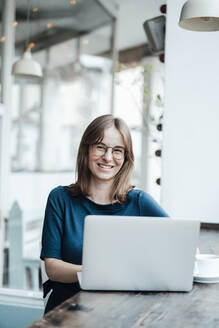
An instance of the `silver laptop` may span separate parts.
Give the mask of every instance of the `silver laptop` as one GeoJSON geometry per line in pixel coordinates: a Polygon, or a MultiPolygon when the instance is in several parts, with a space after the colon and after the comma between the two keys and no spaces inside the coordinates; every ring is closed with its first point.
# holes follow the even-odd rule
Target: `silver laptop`
{"type": "Polygon", "coordinates": [[[170,218],[140,217],[112,216],[96,216],[92,215],[86,217],[85,222],[83,249],[83,260],[82,258],[83,271],[79,276],[79,281],[82,289],[89,290],[152,291],[191,291],[193,282],[193,273],[196,249],[198,244],[200,226],[200,222],[196,220],[182,220],[170,218]]]}

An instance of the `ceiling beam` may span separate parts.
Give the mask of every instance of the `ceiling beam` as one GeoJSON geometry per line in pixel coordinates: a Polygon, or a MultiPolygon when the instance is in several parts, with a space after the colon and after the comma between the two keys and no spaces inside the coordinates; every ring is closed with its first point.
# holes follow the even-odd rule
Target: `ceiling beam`
{"type": "MultiPolygon", "coordinates": [[[[122,50],[118,52],[118,59],[119,63],[124,64],[129,64],[134,62],[138,62],[142,60],[145,57],[153,55],[148,44],[143,44],[138,46],[122,50]]],[[[98,54],[100,56],[106,57],[110,57],[110,53],[109,52],[106,52],[98,54]]]]}
{"type": "Polygon", "coordinates": [[[119,51],[119,62],[124,64],[132,62],[136,62],[140,61],[145,57],[152,55],[152,53],[148,44],[144,44],[131,48],[119,51]]]}
{"type": "MultiPolygon", "coordinates": [[[[54,45],[74,38],[81,37],[85,35],[88,35],[99,28],[105,26],[110,25],[107,23],[103,23],[105,24],[98,24],[94,26],[88,30],[75,30],[71,28],[66,28],[56,27],[48,29],[40,33],[31,36],[31,42],[34,42],[35,44],[34,48],[32,49],[32,53],[45,49],[49,48],[49,47],[54,45]]],[[[23,40],[18,42],[16,42],[15,46],[16,50],[16,54],[20,54],[25,50],[26,46],[26,39],[23,40]]]]}
{"type": "Polygon", "coordinates": [[[118,9],[119,9],[117,4],[112,4],[114,3],[108,0],[95,0],[98,5],[104,10],[107,15],[108,15],[113,19],[117,18],[118,14],[118,9]]]}
{"type": "MultiPolygon", "coordinates": [[[[79,32],[77,30],[62,28],[52,28],[50,29],[42,32],[31,37],[31,42],[34,42],[35,44],[32,50],[33,53],[41,50],[46,49],[56,44],[60,43],[87,33],[87,31],[83,31],[79,32]]],[[[18,42],[15,44],[16,50],[18,53],[22,53],[25,49],[26,45],[26,40],[25,40],[18,42]]]]}
{"type": "MultiPolygon", "coordinates": [[[[54,19],[73,18],[73,16],[75,16],[78,14],[74,11],[70,10],[62,10],[56,11],[58,10],[54,10],[46,11],[44,10],[40,12],[40,15],[30,15],[30,19],[29,17],[30,22],[37,21],[52,19],[54,19]]],[[[27,11],[21,10],[17,10],[16,13],[16,20],[22,22],[26,22],[27,20],[27,11]]]]}

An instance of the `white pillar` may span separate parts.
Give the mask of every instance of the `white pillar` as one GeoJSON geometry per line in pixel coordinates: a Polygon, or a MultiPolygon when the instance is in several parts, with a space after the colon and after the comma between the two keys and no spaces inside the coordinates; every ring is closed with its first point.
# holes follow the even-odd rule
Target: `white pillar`
{"type": "Polygon", "coordinates": [[[25,106],[25,98],[26,100],[25,93],[25,86],[24,82],[20,82],[20,86],[19,105],[19,111],[18,124],[17,143],[17,147],[16,158],[17,166],[19,169],[22,168],[22,156],[23,146],[22,142],[23,136],[23,122],[24,118],[23,117],[23,113],[25,106]]]}
{"type": "Polygon", "coordinates": [[[12,63],[14,52],[14,30],[13,23],[15,15],[15,0],[3,0],[2,23],[2,36],[5,36],[5,42],[2,43],[2,47],[1,82],[1,101],[4,105],[4,111],[2,117],[0,117],[0,208],[1,212],[0,223],[0,286],[2,285],[3,267],[3,253],[4,231],[4,219],[8,214],[8,199],[9,183],[10,161],[10,134],[11,112],[11,94],[12,80],[11,71],[12,63]]]}
{"type": "MultiPolygon", "coordinates": [[[[149,129],[150,121],[149,123],[150,118],[149,118],[151,106],[151,99],[150,101],[151,93],[151,72],[144,69],[144,81],[143,100],[142,121],[142,150],[141,171],[141,188],[146,191],[149,192],[148,174],[149,160],[149,145],[150,139],[149,141],[150,135],[149,129]]],[[[142,64],[144,68],[148,65],[152,65],[153,59],[154,58],[148,57],[142,61],[142,64]]]]}
{"type": "Polygon", "coordinates": [[[46,95],[47,89],[46,91],[48,80],[47,73],[49,68],[50,56],[50,49],[46,49],[45,64],[45,66],[43,70],[43,78],[40,84],[41,89],[40,93],[40,97],[39,120],[38,132],[37,149],[37,161],[36,170],[38,171],[42,171],[43,169],[43,153],[44,149],[45,129],[45,114],[46,108],[45,103],[46,99],[46,95]]]}
{"type": "Polygon", "coordinates": [[[117,43],[117,20],[118,19],[114,18],[112,24],[112,29],[111,42],[112,60],[112,77],[111,96],[111,102],[110,107],[112,116],[114,113],[114,101],[115,83],[115,70],[118,59],[118,55],[117,46],[116,41],[117,43]]]}
{"type": "Polygon", "coordinates": [[[219,67],[218,63],[219,53],[219,32],[194,32],[181,29],[178,25],[179,16],[184,0],[167,0],[167,17],[165,55],[165,104],[164,127],[164,138],[162,160],[162,205],[169,215],[179,218],[197,218],[203,221],[219,223],[219,176],[218,172],[219,164],[219,149],[218,145],[219,135],[219,103],[218,99],[219,77],[219,67]]]}

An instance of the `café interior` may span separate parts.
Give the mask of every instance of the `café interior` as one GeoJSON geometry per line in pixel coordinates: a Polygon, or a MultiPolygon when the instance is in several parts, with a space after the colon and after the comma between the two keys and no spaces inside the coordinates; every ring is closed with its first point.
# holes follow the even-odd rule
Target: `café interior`
{"type": "MultiPolygon", "coordinates": [[[[81,136],[86,126],[98,115],[111,114],[123,118],[129,126],[133,141],[135,160],[133,184],[151,194],[170,216],[177,219],[190,218],[200,220],[203,226],[217,229],[219,221],[219,204],[218,200],[219,182],[219,153],[217,143],[219,136],[218,124],[219,120],[218,100],[219,70],[218,62],[219,50],[218,40],[219,20],[219,9],[213,7],[215,0],[209,0],[197,14],[192,6],[192,16],[185,17],[188,13],[181,13],[185,0],[52,0],[1,0],[0,5],[0,80],[0,292],[0,328],[23,328],[43,316],[44,306],[42,296],[42,276],[40,255],[40,242],[46,202],[50,190],[59,185],[67,185],[74,182],[77,151],[81,136]]],[[[211,252],[212,248],[219,254],[219,245],[212,240],[206,240],[205,250],[200,245],[200,251],[211,252]]]]}

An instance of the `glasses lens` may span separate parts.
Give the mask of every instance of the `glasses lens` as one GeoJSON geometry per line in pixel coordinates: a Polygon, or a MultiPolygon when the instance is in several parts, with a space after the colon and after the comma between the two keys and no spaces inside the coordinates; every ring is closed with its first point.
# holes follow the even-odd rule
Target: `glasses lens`
{"type": "Polygon", "coordinates": [[[96,156],[100,156],[104,155],[106,151],[106,147],[104,145],[100,144],[95,144],[94,146],[93,144],[93,149],[96,156]]]}
{"type": "MultiPolygon", "coordinates": [[[[107,152],[108,148],[110,148],[112,147],[108,147],[103,144],[94,144],[93,146],[92,144],[94,154],[97,156],[102,156],[107,152]]],[[[125,149],[124,149],[120,147],[114,147],[116,148],[112,148],[112,153],[113,158],[119,160],[123,159],[125,155],[125,149]]]]}
{"type": "Polygon", "coordinates": [[[114,158],[119,160],[123,159],[125,154],[125,150],[122,148],[115,148],[112,150],[113,156],[114,158]]]}

